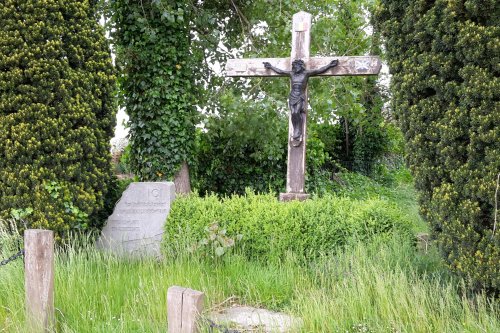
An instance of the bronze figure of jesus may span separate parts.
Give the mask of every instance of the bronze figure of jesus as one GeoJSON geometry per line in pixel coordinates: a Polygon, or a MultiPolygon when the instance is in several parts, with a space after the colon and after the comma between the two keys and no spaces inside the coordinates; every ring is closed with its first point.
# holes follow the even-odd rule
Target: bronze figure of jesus
{"type": "Polygon", "coordinates": [[[288,71],[277,68],[273,66],[268,62],[263,62],[265,68],[270,69],[277,73],[290,76],[291,84],[291,89],[289,97],[289,107],[291,112],[291,116],[293,128],[292,141],[293,146],[299,146],[303,140],[302,134],[302,130],[304,122],[306,106],[307,101],[306,100],[305,93],[309,77],[321,74],[338,65],[338,60],[333,60],[327,65],[314,70],[306,70],[304,60],[298,59],[292,62],[292,70],[288,71]]]}

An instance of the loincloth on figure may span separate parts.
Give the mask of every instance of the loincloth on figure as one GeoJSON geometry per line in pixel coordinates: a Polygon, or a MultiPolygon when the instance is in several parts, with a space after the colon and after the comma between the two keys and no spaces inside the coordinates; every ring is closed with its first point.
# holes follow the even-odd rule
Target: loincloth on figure
{"type": "Polygon", "coordinates": [[[304,106],[305,98],[303,94],[299,92],[292,91],[289,96],[289,106],[292,112],[295,110],[297,106],[300,106],[299,110],[300,114],[304,112],[304,106]]]}

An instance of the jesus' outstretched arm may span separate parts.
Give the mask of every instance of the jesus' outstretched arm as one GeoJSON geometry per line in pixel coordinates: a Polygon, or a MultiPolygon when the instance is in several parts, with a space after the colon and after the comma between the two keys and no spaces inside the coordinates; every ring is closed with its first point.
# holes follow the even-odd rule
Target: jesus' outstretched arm
{"type": "Polygon", "coordinates": [[[263,62],[264,66],[266,69],[270,69],[277,73],[278,74],[286,75],[290,75],[291,73],[290,71],[286,71],[273,66],[268,62],[263,62]]]}
{"type": "Polygon", "coordinates": [[[308,70],[305,72],[309,75],[307,76],[312,76],[321,74],[325,72],[329,69],[337,66],[338,64],[338,60],[332,60],[329,64],[318,69],[312,70],[308,70]]]}

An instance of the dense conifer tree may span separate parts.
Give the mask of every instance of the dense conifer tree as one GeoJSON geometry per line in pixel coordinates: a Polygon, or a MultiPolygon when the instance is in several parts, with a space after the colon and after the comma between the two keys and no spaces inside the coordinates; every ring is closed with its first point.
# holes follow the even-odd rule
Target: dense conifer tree
{"type": "Polygon", "coordinates": [[[498,223],[498,178],[500,174],[500,66],[500,30],[499,23],[500,2],[492,0],[483,1],[441,0],[435,1],[383,0],[378,15],[379,27],[386,38],[388,59],[392,75],[393,104],[406,138],[408,153],[408,161],[414,174],[423,214],[430,222],[435,236],[446,259],[455,271],[466,277],[470,277],[476,285],[500,291],[500,234],[498,223]]]}
{"type": "Polygon", "coordinates": [[[113,99],[115,81],[110,53],[96,9],[96,1],[90,0],[5,0],[0,2],[0,122],[0,216],[7,218],[13,211],[25,216],[31,227],[51,228],[61,235],[74,228],[86,228],[90,218],[102,208],[112,180],[109,146],[115,120],[115,110],[113,99]]]}

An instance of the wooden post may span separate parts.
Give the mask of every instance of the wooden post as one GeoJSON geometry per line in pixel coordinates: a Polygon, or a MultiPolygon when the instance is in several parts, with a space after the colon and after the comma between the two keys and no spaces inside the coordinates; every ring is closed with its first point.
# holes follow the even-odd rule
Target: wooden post
{"type": "Polygon", "coordinates": [[[25,285],[26,307],[28,326],[31,332],[39,332],[50,331],[54,326],[54,322],[55,318],[54,313],[54,232],[47,230],[31,229],[25,231],[24,235],[25,253],[25,285]]]}
{"type": "Polygon", "coordinates": [[[200,314],[202,313],[204,304],[204,294],[201,292],[187,288],[176,286],[168,288],[167,295],[167,309],[168,333],[197,333],[198,331],[197,321],[200,314]]]}

